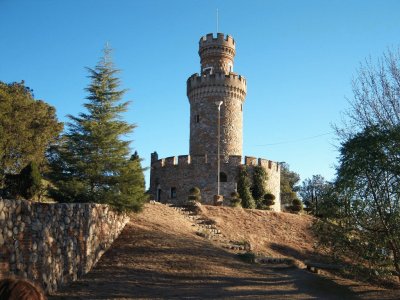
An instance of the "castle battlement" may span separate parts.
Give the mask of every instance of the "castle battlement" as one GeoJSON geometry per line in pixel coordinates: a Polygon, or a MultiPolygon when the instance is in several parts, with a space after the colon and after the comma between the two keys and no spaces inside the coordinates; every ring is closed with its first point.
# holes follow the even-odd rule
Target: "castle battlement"
{"type": "Polygon", "coordinates": [[[217,37],[214,37],[214,33],[210,33],[205,36],[201,37],[199,42],[200,48],[212,46],[217,45],[225,46],[235,48],[235,41],[230,35],[226,35],[222,33],[217,33],[217,37]]]}
{"type": "MultiPolygon", "coordinates": [[[[217,155],[181,155],[179,156],[173,156],[160,159],[156,160],[151,163],[151,167],[155,169],[175,166],[182,167],[194,165],[216,164],[217,159],[217,155]]],[[[247,156],[243,157],[239,155],[235,155],[225,156],[221,155],[221,166],[225,165],[236,166],[244,165],[249,166],[261,166],[272,171],[276,172],[280,172],[280,167],[279,163],[266,159],[247,156]]]]}
{"type": "Polygon", "coordinates": [[[244,98],[246,94],[247,88],[246,78],[242,76],[232,72],[228,74],[219,73],[200,75],[196,73],[189,77],[187,81],[187,92],[188,98],[190,93],[196,89],[203,88],[204,87],[213,92],[218,92],[218,88],[231,88],[236,89],[244,98]]]}
{"type": "Polygon", "coordinates": [[[280,164],[277,162],[276,162],[262,158],[251,157],[249,156],[245,156],[245,159],[244,164],[248,166],[261,166],[265,168],[265,169],[269,169],[278,172],[280,172],[280,164]]]}

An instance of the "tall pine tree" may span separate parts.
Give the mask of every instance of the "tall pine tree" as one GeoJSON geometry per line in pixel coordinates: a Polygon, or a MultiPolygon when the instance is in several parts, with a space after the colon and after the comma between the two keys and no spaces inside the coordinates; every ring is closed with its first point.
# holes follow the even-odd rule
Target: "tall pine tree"
{"type": "Polygon", "coordinates": [[[70,116],[69,130],[65,135],[59,146],[50,153],[50,160],[52,164],[52,175],[56,188],[52,192],[53,197],[58,201],[107,203],[122,211],[134,210],[139,211],[145,199],[145,192],[143,174],[139,158],[131,159],[129,146],[130,142],[122,139],[136,127],[122,120],[121,114],[127,110],[129,102],[123,102],[122,98],[126,90],[119,89],[120,81],[115,75],[120,71],[115,68],[110,56],[111,49],[105,47],[104,55],[94,69],[88,68],[91,84],[85,89],[88,93],[87,101],[84,105],[88,113],[81,113],[78,117],[70,116]]]}

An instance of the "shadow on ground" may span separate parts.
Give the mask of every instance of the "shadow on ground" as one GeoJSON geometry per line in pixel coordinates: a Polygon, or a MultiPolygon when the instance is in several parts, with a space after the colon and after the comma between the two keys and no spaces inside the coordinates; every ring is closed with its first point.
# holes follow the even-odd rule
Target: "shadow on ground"
{"type": "MultiPolygon", "coordinates": [[[[160,221],[154,220],[150,221],[142,218],[131,222],[127,225],[120,236],[103,256],[94,269],[79,280],[63,288],[49,299],[134,299],[143,298],[150,299],[176,298],[205,299],[232,298],[257,299],[371,299],[376,291],[355,291],[351,285],[343,285],[323,277],[295,268],[265,266],[245,263],[239,260],[232,254],[195,235],[190,225],[182,224],[179,232],[175,232],[160,221]]],[[[395,298],[383,298],[379,299],[397,299],[395,298]]]]}

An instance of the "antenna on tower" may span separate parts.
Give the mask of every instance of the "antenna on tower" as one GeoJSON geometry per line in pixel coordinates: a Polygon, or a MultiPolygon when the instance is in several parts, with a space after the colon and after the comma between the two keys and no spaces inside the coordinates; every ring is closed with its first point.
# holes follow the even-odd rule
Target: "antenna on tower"
{"type": "Polygon", "coordinates": [[[218,29],[219,23],[218,25],[219,21],[218,8],[216,10],[216,33],[220,32],[219,31],[219,27],[218,29]]]}

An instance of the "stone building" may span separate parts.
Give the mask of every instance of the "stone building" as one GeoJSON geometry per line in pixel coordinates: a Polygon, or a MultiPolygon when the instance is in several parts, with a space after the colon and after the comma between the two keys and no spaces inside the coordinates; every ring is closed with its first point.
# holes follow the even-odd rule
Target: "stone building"
{"type": "Polygon", "coordinates": [[[201,66],[200,74],[196,73],[189,77],[187,81],[187,94],[190,105],[190,144],[189,155],[174,156],[160,159],[156,152],[152,153],[151,158],[150,191],[155,200],[180,204],[188,200],[189,189],[195,186],[200,187],[203,203],[212,203],[214,195],[218,194],[218,181],[219,183],[219,194],[229,199],[231,193],[236,190],[239,167],[244,164],[248,166],[250,174],[254,166],[259,165],[264,167],[268,176],[266,184],[267,190],[276,196],[274,210],[280,212],[280,167],[278,163],[269,160],[247,156],[243,158],[243,110],[247,87],[246,79],[233,71],[235,52],[235,41],[231,36],[218,33],[216,39],[212,34],[208,34],[199,40],[199,51],[201,66]],[[220,158],[218,162],[218,152],[220,158]]]}

